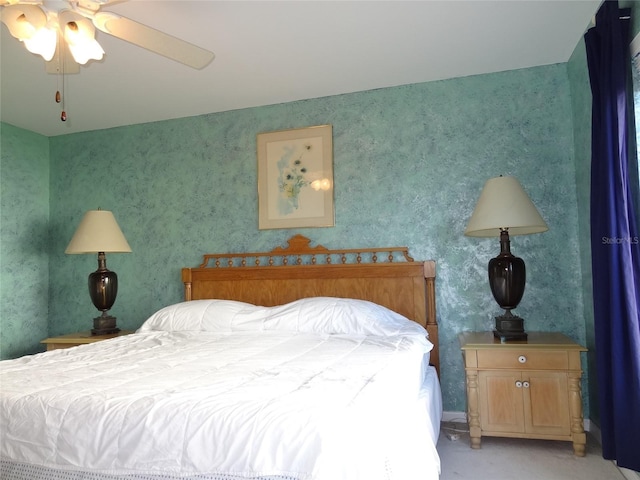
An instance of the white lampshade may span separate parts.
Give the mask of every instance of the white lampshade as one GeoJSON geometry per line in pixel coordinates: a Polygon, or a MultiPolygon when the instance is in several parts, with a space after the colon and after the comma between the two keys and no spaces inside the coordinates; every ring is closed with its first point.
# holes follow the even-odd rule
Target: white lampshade
{"type": "Polygon", "coordinates": [[[509,235],[523,235],[543,232],[549,230],[547,225],[516,178],[509,176],[488,179],[484,186],[474,211],[468,223],[465,235],[476,237],[499,237],[501,229],[508,229],[509,235]]]}
{"type": "Polygon", "coordinates": [[[71,254],[97,253],[101,252],[126,253],[131,252],[131,249],[111,211],[96,210],[87,211],[64,253],[71,254]]]}

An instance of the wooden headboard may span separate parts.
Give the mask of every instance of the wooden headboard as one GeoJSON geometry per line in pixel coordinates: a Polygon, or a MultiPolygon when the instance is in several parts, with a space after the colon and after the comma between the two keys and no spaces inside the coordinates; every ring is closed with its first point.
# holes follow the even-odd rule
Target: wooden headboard
{"type": "Polygon", "coordinates": [[[430,359],[439,373],[438,327],[436,317],[435,282],[435,261],[416,262],[409,256],[407,247],[391,247],[331,250],[319,245],[312,248],[309,239],[301,235],[296,235],[288,240],[288,247],[277,247],[268,252],[205,254],[200,267],[182,269],[185,301],[210,298],[236,300],[263,306],[281,305],[301,298],[321,296],[363,299],[382,305],[401,314],[425,327],[434,346],[430,359]]]}

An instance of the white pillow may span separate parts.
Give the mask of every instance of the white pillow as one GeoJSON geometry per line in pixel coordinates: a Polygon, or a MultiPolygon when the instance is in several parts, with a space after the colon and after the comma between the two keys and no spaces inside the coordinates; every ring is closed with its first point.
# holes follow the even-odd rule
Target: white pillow
{"type": "Polygon", "coordinates": [[[248,311],[257,313],[258,317],[264,317],[264,307],[258,307],[247,303],[228,300],[195,300],[167,306],[156,312],[143,323],[138,332],[159,331],[231,331],[233,320],[239,312],[248,311]]]}
{"type": "Polygon", "coordinates": [[[264,307],[236,301],[215,299],[184,302],[168,306],[155,313],[140,327],[139,332],[159,330],[170,331],[210,331],[217,332],[277,330],[334,335],[332,334],[391,336],[400,335],[414,335],[427,336],[426,330],[420,325],[395,312],[375,303],[363,300],[329,297],[312,297],[273,307],[264,307]]]}
{"type": "Polygon", "coordinates": [[[272,307],[270,314],[265,320],[264,330],[289,330],[312,333],[331,334],[373,335],[382,336],[416,334],[427,336],[426,330],[420,325],[393,311],[375,303],[363,300],[329,297],[312,297],[298,300],[282,306],[272,307]]]}

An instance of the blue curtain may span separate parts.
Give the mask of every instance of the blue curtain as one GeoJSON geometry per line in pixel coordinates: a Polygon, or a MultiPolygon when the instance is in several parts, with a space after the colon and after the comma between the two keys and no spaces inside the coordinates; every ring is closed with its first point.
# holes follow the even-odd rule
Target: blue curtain
{"type": "Polygon", "coordinates": [[[591,233],[595,335],[598,392],[603,451],[604,458],[616,460],[619,466],[640,471],[640,249],[631,182],[639,180],[629,176],[629,130],[633,125],[629,101],[631,93],[629,38],[629,10],[619,10],[617,1],[605,1],[596,16],[596,25],[584,34],[592,95],[591,233]]]}

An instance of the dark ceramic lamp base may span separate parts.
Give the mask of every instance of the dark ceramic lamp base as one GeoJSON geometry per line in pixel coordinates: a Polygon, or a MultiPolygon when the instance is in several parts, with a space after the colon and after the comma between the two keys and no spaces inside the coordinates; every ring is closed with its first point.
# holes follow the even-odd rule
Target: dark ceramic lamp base
{"type": "Polygon", "coordinates": [[[511,310],[516,308],[524,293],[526,278],[526,270],[524,261],[520,258],[513,256],[510,251],[510,243],[508,231],[502,229],[500,237],[501,252],[498,256],[490,260],[488,271],[491,290],[495,300],[506,311],[503,315],[495,317],[495,325],[494,336],[499,338],[503,341],[512,340],[523,340],[527,338],[524,328],[524,320],[520,317],[512,314],[511,310]]]}
{"type": "Polygon", "coordinates": [[[93,319],[93,323],[94,327],[91,331],[92,335],[101,335],[120,332],[116,325],[116,317],[107,314],[108,310],[113,306],[117,295],[118,287],[118,279],[116,273],[106,268],[106,257],[104,252],[99,252],[98,257],[98,269],[89,275],[88,284],[90,295],[93,303],[96,308],[102,312],[102,315],[93,319]]]}
{"type": "Polygon", "coordinates": [[[116,325],[116,317],[108,315],[102,315],[93,319],[93,324],[94,328],[90,331],[92,335],[102,335],[114,333],[118,333],[120,330],[116,325]]]}
{"type": "Polygon", "coordinates": [[[527,334],[524,329],[524,320],[520,317],[513,315],[509,310],[504,315],[495,317],[495,328],[493,331],[495,337],[500,338],[501,341],[516,340],[523,340],[527,339],[527,334]]]}

